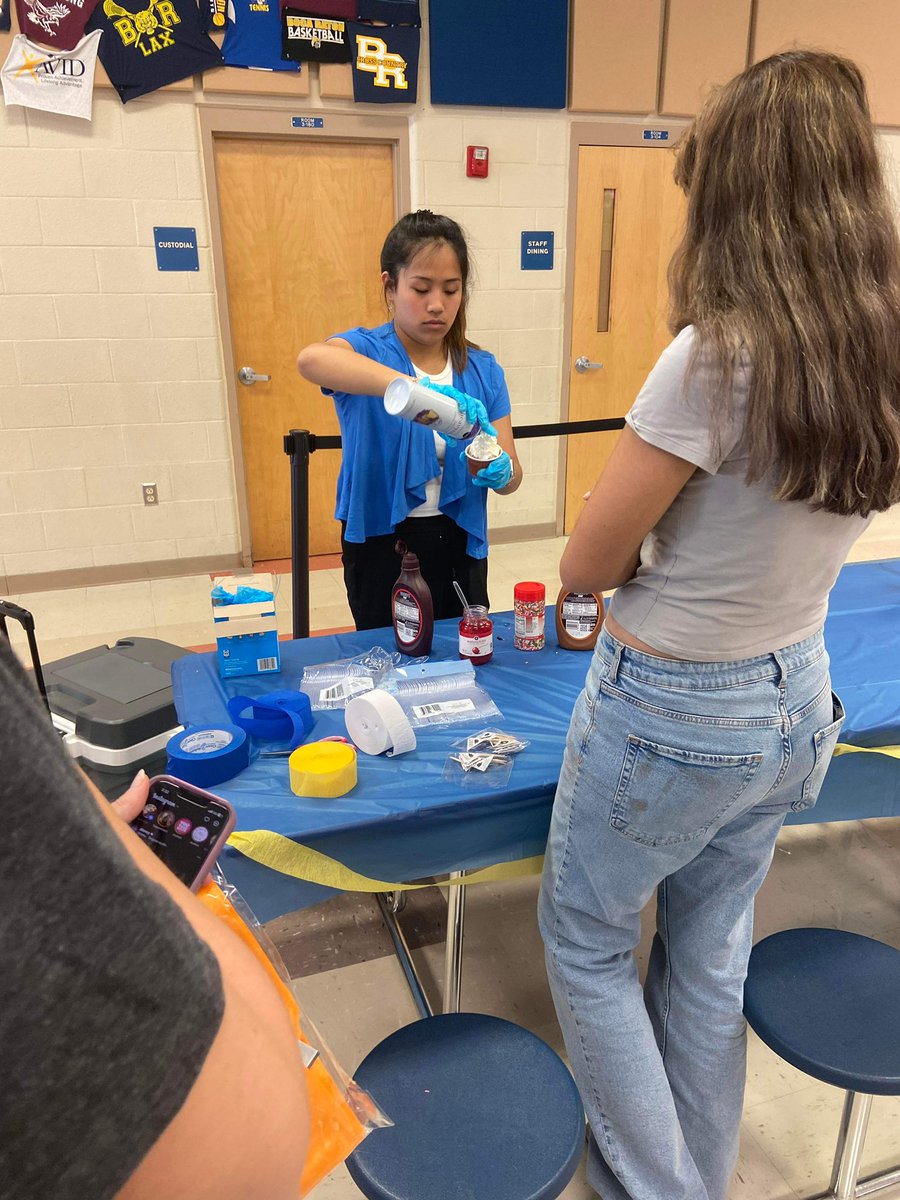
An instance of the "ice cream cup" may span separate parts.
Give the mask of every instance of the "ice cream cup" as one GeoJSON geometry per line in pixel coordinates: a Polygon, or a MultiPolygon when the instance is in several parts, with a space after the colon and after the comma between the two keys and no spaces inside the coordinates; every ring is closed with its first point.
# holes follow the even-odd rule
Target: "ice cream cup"
{"type": "Polygon", "coordinates": [[[477,475],[480,470],[487,467],[503,453],[496,439],[485,433],[481,432],[470,442],[465,451],[467,465],[469,473],[473,476],[477,475]]]}

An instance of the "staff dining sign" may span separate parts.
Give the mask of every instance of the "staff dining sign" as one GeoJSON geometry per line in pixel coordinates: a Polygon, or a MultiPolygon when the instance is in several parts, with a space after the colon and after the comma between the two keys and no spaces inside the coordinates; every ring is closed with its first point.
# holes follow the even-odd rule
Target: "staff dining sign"
{"type": "Polygon", "coordinates": [[[552,270],[554,263],[554,233],[550,231],[521,231],[521,270],[552,270]]]}

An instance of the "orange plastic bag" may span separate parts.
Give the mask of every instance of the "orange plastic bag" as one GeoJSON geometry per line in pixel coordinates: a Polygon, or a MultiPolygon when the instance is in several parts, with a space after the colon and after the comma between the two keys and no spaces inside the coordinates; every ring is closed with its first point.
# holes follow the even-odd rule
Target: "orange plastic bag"
{"type": "Polygon", "coordinates": [[[307,1048],[304,1056],[307,1061],[315,1055],[306,1072],[310,1113],[310,1136],[308,1153],[301,1180],[299,1195],[303,1197],[352,1152],[372,1129],[391,1124],[368,1094],[341,1070],[308,1022],[302,1019],[298,1003],[290,986],[290,979],[277,951],[240,894],[218,873],[218,882],[208,881],[198,894],[205,906],[232,929],[251,950],[270,975],[288,1012],[298,1040],[307,1048]]]}

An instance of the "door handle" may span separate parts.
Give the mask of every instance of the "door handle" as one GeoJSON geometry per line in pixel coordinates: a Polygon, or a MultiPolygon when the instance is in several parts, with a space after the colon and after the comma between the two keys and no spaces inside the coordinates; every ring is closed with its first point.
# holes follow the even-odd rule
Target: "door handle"
{"type": "Polygon", "coordinates": [[[241,384],[245,386],[251,386],[258,382],[267,382],[271,381],[271,376],[267,374],[257,374],[251,367],[245,366],[239,369],[238,374],[238,378],[241,384]]]}
{"type": "Polygon", "coordinates": [[[575,360],[574,367],[577,372],[583,373],[589,370],[595,370],[604,368],[604,363],[590,362],[587,356],[580,356],[575,360]]]}

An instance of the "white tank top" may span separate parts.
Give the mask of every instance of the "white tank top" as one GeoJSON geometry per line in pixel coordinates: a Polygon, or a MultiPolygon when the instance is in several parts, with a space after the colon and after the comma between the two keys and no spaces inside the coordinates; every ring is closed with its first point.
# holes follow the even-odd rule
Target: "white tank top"
{"type": "MultiPolygon", "coordinates": [[[[426,483],[426,499],[422,504],[408,513],[408,517],[427,517],[440,515],[439,501],[442,482],[443,464],[446,452],[446,443],[438,434],[434,432],[435,448],[439,466],[439,475],[426,483]]],[[[453,386],[452,360],[448,357],[445,366],[438,374],[428,374],[413,363],[417,379],[423,379],[427,374],[432,383],[453,386]]]]}
{"type": "Polygon", "coordinates": [[[745,481],[748,460],[743,436],[750,368],[746,363],[736,370],[731,408],[717,450],[711,433],[710,410],[723,399],[715,391],[716,369],[701,356],[686,390],[683,383],[694,340],[693,327],[685,328],[662,354],[625,419],[641,439],[699,467],[642,545],[640,564],[635,577],[616,591],[609,612],[623,628],[646,644],[676,657],[706,661],[733,660],[758,656],[801,640],[819,630],[825,619],[828,595],[852,545],[872,520],[812,511],[805,502],[777,502],[765,480],[748,486],[745,481]]]}

